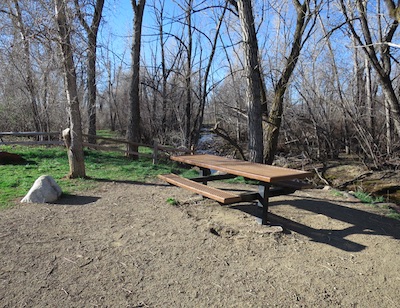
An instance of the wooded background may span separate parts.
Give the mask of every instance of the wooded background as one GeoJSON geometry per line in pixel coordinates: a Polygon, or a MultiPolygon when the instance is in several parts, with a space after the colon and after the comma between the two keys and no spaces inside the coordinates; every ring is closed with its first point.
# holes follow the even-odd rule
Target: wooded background
{"type": "Polygon", "coordinates": [[[112,13],[115,7],[126,1],[104,0],[3,0],[0,5],[0,131],[56,131],[69,127],[72,131],[72,142],[80,142],[82,131],[94,135],[97,129],[109,129],[121,132],[129,141],[151,143],[154,138],[161,143],[176,146],[195,147],[204,124],[210,125],[253,161],[272,163],[276,154],[285,153],[322,161],[344,153],[356,155],[370,167],[379,168],[399,159],[400,139],[400,102],[399,61],[400,41],[398,26],[400,15],[399,1],[387,0],[366,1],[358,0],[286,0],[281,1],[255,0],[214,0],[206,1],[184,0],[131,0],[132,29],[126,33],[127,48],[114,48],[113,36],[108,27],[119,18],[112,13]]]}

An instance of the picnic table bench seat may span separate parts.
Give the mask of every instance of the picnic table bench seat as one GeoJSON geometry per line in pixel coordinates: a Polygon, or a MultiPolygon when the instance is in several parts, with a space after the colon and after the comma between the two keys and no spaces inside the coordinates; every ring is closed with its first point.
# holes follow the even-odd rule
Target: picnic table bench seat
{"type": "MultiPolygon", "coordinates": [[[[253,194],[246,194],[240,195],[213,187],[200,183],[199,182],[200,178],[190,179],[184,178],[178,175],[174,174],[164,174],[157,177],[173,185],[178,186],[196,193],[203,196],[214,200],[222,204],[230,204],[250,200],[252,200],[248,198],[255,195],[253,194]]],[[[298,190],[311,187],[311,185],[307,183],[291,180],[286,181],[282,181],[274,183],[274,187],[270,189],[269,196],[277,196],[281,195],[290,194],[298,190]]]]}
{"type": "Polygon", "coordinates": [[[198,182],[190,180],[191,179],[184,178],[175,174],[165,174],[163,175],[158,175],[159,178],[171,184],[184,188],[201,195],[208,198],[212,199],[222,204],[229,204],[238,202],[242,201],[241,196],[233,193],[216,188],[208,186],[198,182]]]}

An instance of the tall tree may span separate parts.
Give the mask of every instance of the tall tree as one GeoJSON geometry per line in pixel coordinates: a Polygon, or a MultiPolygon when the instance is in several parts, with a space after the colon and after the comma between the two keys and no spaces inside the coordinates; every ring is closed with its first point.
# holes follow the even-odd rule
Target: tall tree
{"type": "Polygon", "coordinates": [[[165,0],[159,2],[159,9],[155,11],[157,18],[156,22],[158,23],[161,54],[161,58],[162,80],[162,87],[161,91],[162,107],[161,112],[162,110],[161,131],[161,135],[164,136],[167,123],[167,83],[168,77],[171,71],[167,69],[166,61],[165,48],[166,42],[164,38],[164,18],[165,0]]]}
{"type": "MultiPolygon", "coordinates": [[[[131,0],[134,14],[133,29],[133,40],[131,52],[131,80],[129,97],[130,103],[128,124],[127,133],[127,140],[133,143],[138,143],[141,137],[140,128],[140,97],[139,93],[140,65],[141,38],[142,36],[142,26],[143,16],[146,0],[131,0]]],[[[128,156],[134,159],[138,159],[138,155],[133,153],[138,151],[138,146],[133,144],[128,144],[127,148],[128,152],[128,156]]]]}
{"type": "Polygon", "coordinates": [[[12,20],[16,30],[19,32],[20,38],[22,42],[22,49],[21,58],[24,66],[23,70],[25,73],[24,79],[29,97],[32,110],[34,123],[36,131],[42,131],[42,123],[41,118],[39,112],[38,99],[38,95],[34,79],[34,73],[31,58],[31,47],[29,35],[29,30],[25,24],[19,2],[18,0],[14,0],[10,1],[7,1],[10,16],[12,16],[12,20]]]}
{"type": "MultiPolygon", "coordinates": [[[[211,71],[212,64],[217,50],[217,43],[220,33],[224,17],[226,13],[229,4],[230,3],[226,2],[220,15],[219,15],[213,39],[210,38],[210,54],[206,55],[207,61],[205,69],[202,78],[200,73],[199,80],[200,84],[199,89],[200,105],[197,114],[194,119],[193,131],[192,135],[195,136],[192,138],[194,143],[197,143],[200,137],[200,134],[203,123],[204,117],[204,113],[208,95],[215,85],[209,85],[209,79],[211,71]]],[[[200,48],[202,51],[203,49],[201,46],[200,48]]]]}
{"type": "MultiPolygon", "coordinates": [[[[295,27],[289,55],[285,57],[286,61],[280,75],[278,80],[274,86],[274,97],[265,124],[265,134],[263,137],[262,110],[261,105],[265,103],[265,89],[260,67],[258,45],[258,41],[256,35],[252,4],[252,0],[229,0],[237,9],[241,26],[244,54],[244,67],[247,83],[246,99],[248,106],[248,127],[249,149],[249,159],[258,162],[265,162],[272,165],[277,148],[279,133],[282,120],[284,97],[292,75],[297,63],[301,49],[305,41],[309,36],[310,32],[305,36],[306,29],[313,16],[310,12],[310,6],[311,0],[306,0],[302,3],[297,0],[292,0],[296,14],[296,27],[295,27]]],[[[317,6],[316,0],[314,5],[317,6]]]]}
{"type": "Polygon", "coordinates": [[[393,60],[391,48],[391,44],[399,25],[400,16],[399,11],[399,3],[395,4],[394,0],[385,0],[386,8],[386,12],[380,12],[380,0],[375,2],[376,13],[378,20],[378,25],[372,25],[368,10],[372,9],[368,2],[360,0],[345,2],[340,0],[341,9],[344,16],[346,24],[351,33],[368,58],[371,65],[375,70],[387,103],[393,116],[392,117],[395,129],[398,136],[400,136],[400,101],[396,93],[391,75],[392,71],[392,62],[393,60]],[[358,12],[354,19],[351,18],[349,11],[358,12]],[[380,18],[383,15],[389,18],[380,18]],[[384,26],[380,22],[385,22],[384,26]],[[378,33],[374,32],[378,28],[378,33]],[[359,22],[357,25],[355,21],[359,22]]]}
{"type": "Polygon", "coordinates": [[[292,75],[294,71],[299,58],[301,49],[306,39],[308,39],[310,32],[304,37],[307,26],[312,19],[312,15],[310,13],[310,4],[311,0],[306,0],[302,3],[297,0],[292,0],[296,13],[296,26],[294,32],[290,54],[285,58],[287,59],[278,81],[274,87],[274,96],[272,104],[270,108],[265,131],[265,162],[268,164],[272,164],[277,150],[278,141],[283,112],[284,98],[287,89],[292,75]]]}
{"type": "Polygon", "coordinates": [[[84,158],[82,134],[81,116],[77,88],[77,81],[71,41],[71,27],[66,15],[67,0],[55,0],[55,15],[58,32],[58,41],[61,51],[66,94],[68,106],[68,111],[70,126],[68,130],[64,131],[64,137],[65,137],[68,149],[68,156],[70,169],[69,178],[86,177],[84,158]]]}
{"type": "Polygon", "coordinates": [[[79,0],[74,0],[75,5],[79,19],[87,35],[87,81],[86,79],[87,87],[88,113],[88,132],[89,136],[88,141],[90,143],[95,143],[96,139],[92,136],[96,136],[96,96],[97,92],[96,79],[96,60],[97,42],[98,32],[102,16],[102,13],[104,5],[104,0],[96,0],[94,4],[93,13],[90,25],[84,16],[79,0]]]}
{"type": "Polygon", "coordinates": [[[241,28],[244,56],[244,68],[247,86],[246,89],[246,101],[248,109],[248,139],[249,160],[254,162],[263,163],[263,131],[262,127],[261,98],[262,84],[258,54],[258,42],[256,34],[252,3],[252,0],[243,0],[233,1],[229,1],[234,5],[238,12],[241,28]]]}
{"type": "Polygon", "coordinates": [[[188,149],[192,144],[191,135],[191,129],[192,107],[192,73],[192,64],[193,42],[193,37],[192,18],[193,0],[186,0],[186,9],[185,13],[186,17],[187,35],[187,39],[188,41],[186,45],[187,56],[186,61],[187,61],[186,66],[185,83],[186,87],[185,92],[186,92],[185,107],[185,145],[188,149]]]}

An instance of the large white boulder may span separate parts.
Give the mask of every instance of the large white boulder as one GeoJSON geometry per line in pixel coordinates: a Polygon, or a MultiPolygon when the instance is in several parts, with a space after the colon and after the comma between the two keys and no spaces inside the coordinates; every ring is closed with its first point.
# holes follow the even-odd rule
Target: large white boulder
{"type": "Polygon", "coordinates": [[[48,175],[43,175],[36,180],[31,188],[25,197],[21,201],[21,203],[47,203],[56,201],[61,195],[62,191],[59,185],[55,182],[54,178],[48,175]]]}

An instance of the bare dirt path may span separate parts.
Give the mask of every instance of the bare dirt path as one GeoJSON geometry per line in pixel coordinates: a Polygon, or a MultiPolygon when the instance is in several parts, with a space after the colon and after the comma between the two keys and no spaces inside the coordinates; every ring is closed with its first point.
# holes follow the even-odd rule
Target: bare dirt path
{"type": "Polygon", "coordinates": [[[399,305],[400,283],[400,222],[381,217],[375,208],[319,190],[309,190],[271,200],[271,222],[285,227],[285,233],[272,234],[254,221],[259,209],[248,204],[223,207],[211,201],[203,200],[182,189],[156,182],[152,183],[105,183],[99,188],[84,195],[63,197],[59,204],[21,205],[0,212],[0,307],[270,307],[395,307],[399,305]],[[180,201],[178,205],[166,204],[167,197],[180,201]]]}

